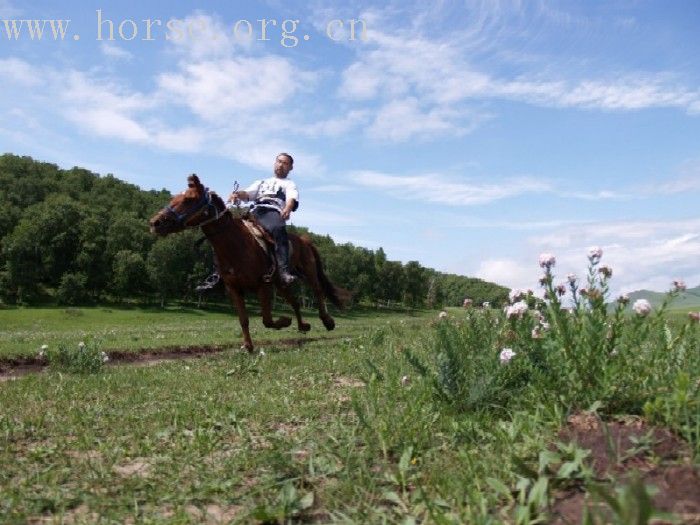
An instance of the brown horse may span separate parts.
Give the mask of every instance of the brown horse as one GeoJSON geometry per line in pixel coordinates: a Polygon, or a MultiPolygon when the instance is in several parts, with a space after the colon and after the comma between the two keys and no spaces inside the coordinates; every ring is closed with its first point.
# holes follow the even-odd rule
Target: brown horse
{"type": "MultiPolygon", "coordinates": [[[[292,307],[296,317],[299,331],[306,332],[311,326],[302,320],[297,298],[279,281],[276,273],[270,278],[270,259],[241,218],[234,218],[220,197],[203,186],[196,174],[188,177],[188,189],[172,198],[169,204],[149,220],[151,232],[163,236],[190,228],[200,227],[213,248],[227,292],[237,310],[244,337],[244,347],[249,351],[254,350],[249,331],[249,318],[245,307],[244,294],[248,291],[256,291],[260,301],[264,326],[279,329],[291,325],[291,318],[283,316],[276,320],[272,319],[271,306],[273,284],[292,307]]],[[[311,287],[319,308],[319,316],[327,330],[334,330],[335,322],[326,309],[326,298],[341,309],[349,296],[349,292],[333,285],[324,272],[319,254],[308,238],[290,234],[290,266],[311,287]]]]}

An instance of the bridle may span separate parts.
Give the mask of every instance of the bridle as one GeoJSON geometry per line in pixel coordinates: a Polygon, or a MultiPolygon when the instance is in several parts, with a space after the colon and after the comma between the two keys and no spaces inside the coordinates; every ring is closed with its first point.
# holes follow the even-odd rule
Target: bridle
{"type": "Polygon", "coordinates": [[[168,218],[172,219],[177,225],[185,228],[200,227],[219,220],[228,210],[219,210],[216,204],[212,200],[211,193],[208,188],[205,188],[201,198],[196,202],[187,207],[184,211],[179,212],[169,205],[162,210],[168,218]],[[213,210],[213,216],[199,223],[193,225],[189,224],[193,219],[203,215],[209,215],[209,210],[213,210]]]}

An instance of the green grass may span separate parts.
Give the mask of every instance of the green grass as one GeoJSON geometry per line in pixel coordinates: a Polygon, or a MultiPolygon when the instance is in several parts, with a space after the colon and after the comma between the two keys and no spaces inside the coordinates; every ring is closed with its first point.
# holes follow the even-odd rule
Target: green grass
{"type": "MultiPolygon", "coordinates": [[[[214,345],[229,345],[238,348],[242,341],[240,326],[233,308],[224,306],[214,306],[207,309],[177,307],[159,308],[97,307],[73,308],[17,308],[0,310],[0,358],[36,355],[42,345],[54,346],[62,342],[76,343],[85,339],[98,340],[104,350],[137,350],[169,346],[214,345]]],[[[367,310],[358,309],[347,312],[331,312],[338,322],[338,329],[327,333],[314,310],[303,311],[305,319],[312,324],[312,329],[305,337],[343,337],[363,332],[370,317],[373,323],[381,323],[383,319],[404,318],[419,319],[429,315],[425,310],[410,313],[378,313],[367,310]]],[[[251,334],[254,342],[303,337],[295,328],[295,322],[291,327],[278,331],[265,328],[257,311],[253,309],[251,313],[251,334]]],[[[274,315],[291,315],[291,311],[281,310],[274,315]]]]}
{"type": "MultiPolygon", "coordinates": [[[[398,312],[353,311],[337,316],[338,329],[328,334],[314,317],[312,335],[337,335],[336,339],[313,341],[302,347],[290,347],[273,341],[298,335],[291,327],[275,333],[254,320],[254,338],[265,353],[252,356],[236,350],[240,342],[236,318],[226,311],[109,309],[70,309],[3,310],[3,353],[32,352],[42,343],[92,337],[104,340],[104,348],[132,349],[173,344],[231,343],[231,350],[201,358],[155,363],[151,366],[115,365],[95,374],[73,374],[52,370],[0,384],[0,523],[31,523],[43,518],[58,523],[195,523],[208,522],[457,523],[487,524],[513,522],[515,508],[536,520],[552,495],[524,484],[518,461],[536,466],[539,453],[549,450],[569,410],[583,407],[552,393],[537,374],[524,384],[512,372],[533,373],[526,361],[546,341],[553,356],[558,350],[554,334],[543,342],[530,339],[532,316],[506,321],[502,312],[450,309],[448,320],[437,321],[437,312],[423,311],[413,316],[398,312]],[[497,362],[503,340],[518,351],[517,357],[505,367],[497,362]],[[463,381],[445,397],[446,381],[459,371],[463,381]],[[453,370],[445,369],[444,350],[451,349],[453,370]],[[20,333],[27,339],[21,349],[11,344],[20,333]],[[516,503],[517,486],[531,508],[516,503]],[[115,339],[104,337],[113,329],[115,339]]],[[[693,439],[699,415],[687,411],[696,398],[674,401],[698,380],[698,360],[693,357],[685,368],[689,380],[656,392],[639,391],[654,401],[648,412],[693,439]]],[[[667,355],[666,329],[662,328],[660,340],[650,331],[655,351],[667,355]]],[[[589,333],[576,348],[582,351],[595,334],[589,333]]],[[[551,486],[571,480],[551,478],[551,486]]],[[[607,393],[605,384],[595,392],[607,393]]]]}

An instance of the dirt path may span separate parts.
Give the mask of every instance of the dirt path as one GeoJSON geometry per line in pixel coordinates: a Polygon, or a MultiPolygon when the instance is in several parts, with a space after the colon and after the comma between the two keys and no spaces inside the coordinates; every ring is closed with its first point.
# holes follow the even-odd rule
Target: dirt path
{"type": "MultiPolygon", "coordinates": [[[[144,348],[132,351],[114,350],[107,352],[109,359],[108,366],[122,366],[126,365],[139,366],[150,366],[166,361],[200,358],[207,355],[216,354],[226,351],[237,351],[238,346],[237,342],[232,344],[216,345],[170,346],[158,348],[144,348]]],[[[34,356],[22,356],[24,357],[0,358],[0,382],[12,380],[29,374],[42,373],[48,366],[45,359],[34,356]]],[[[279,346],[288,347],[300,347],[310,342],[340,339],[339,335],[328,337],[303,337],[274,340],[259,340],[257,344],[258,348],[279,346]]]]}

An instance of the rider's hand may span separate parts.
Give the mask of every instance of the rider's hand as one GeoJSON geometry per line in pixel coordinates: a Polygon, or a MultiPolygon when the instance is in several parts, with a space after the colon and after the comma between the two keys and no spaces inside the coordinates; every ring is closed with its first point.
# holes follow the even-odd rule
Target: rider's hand
{"type": "Polygon", "coordinates": [[[285,209],[284,209],[281,214],[281,216],[283,220],[287,220],[290,216],[291,214],[291,210],[285,209]]]}
{"type": "Polygon", "coordinates": [[[238,204],[240,201],[239,191],[235,191],[233,192],[232,192],[228,199],[228,201],[233,203],[234,204],[238,204]]]}

